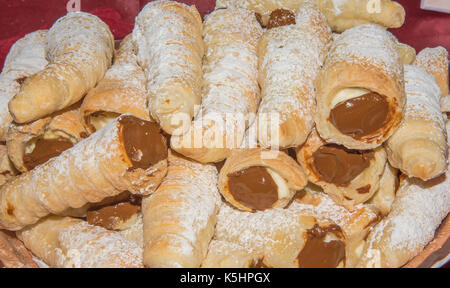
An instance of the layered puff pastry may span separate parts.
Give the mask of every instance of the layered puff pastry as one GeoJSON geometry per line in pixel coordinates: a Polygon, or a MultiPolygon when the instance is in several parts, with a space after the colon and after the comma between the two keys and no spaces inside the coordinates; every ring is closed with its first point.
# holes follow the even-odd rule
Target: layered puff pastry
{"type": "Polygon", "coordinates": [[[259,83],[261,87],[261,95],[262,99],[258,112],[258,141],[262,147],[278,147],[283,148],[296,147],[303,144],[314,126],[313,114],[316,108],[314,82],[326,57],[332,35],[325,18],[318,8],[312,5],[305,5],[299,8],[299,12],[295,14],[288,10],[275,10],[271,14],[268,28],[260,40],[258,48],[259,62],[259,83]]]}
{"type": "Polygon", "coordinates": [[[388,28],[397,28],[403,25],[405,18],[405,10],[400,4],[394,1],[386,0],[373,1],[367,0],[345,0],[341,1],[325,0],[216,0],[216,9],[228,7],[240,7],[252,10],[259,14],[263,25],[267,25],[271,12],[277,9],[285,9],[294,11],[304,3],[312,3],[317,5],[326,16],[329,24],[335,32],[342,32],[345,30],[361,24],[371,23],[375,23],[388,28]]]}
{"type": "Polygon", "coordinates": [[[374,150],[354,150],[348,149],[341,145],[331,144],[326,143],[318,134],[316,131],[313,131],[304,145],[296,149],[297,153],[297,160],[306,172],[309,181],[321,187],[337,203],[346,207],[351,208],[358,204],[363,203],[370,199],[380,189],[380,182],[385,169],[387,158],[386,153],[383,147],[379,147],[374,150]]]}
{"type": "Polygon", "coordinates": [[[396,198],[393,204],[391,212],[379,223],[374,228],[370,233],[367,239],[361,259],[357,266],[360,267],[401,267],[419,253],[434,238],[436,230],[447,215],[449,211],[450,203],[450,173],[448,172],[430,181],[426,182],[416,178],[404,178],[397,192],[396,198]]]}
{"type": "Polygon", "coordinates": [[[97,84],[95,88],[91,89],[84,99],[80,108],[80,115],[86,130],[90,134],[100,129],[120,115],[128,113],[144,120],[150,121],[149,112],[147,106],[146,83],[144,71],[137,63],[136,51],[131,33],[120,42],[120,46],[115,56],[113,64],[107,71],[103,79],[97,84]]]}
{"type": "Polygon", "coordinates": [[[15,122],[22,123],[33,121],[65,108],[79,101],[104,75],[111,63],[114,50],[114,38],[107,24],[94,15],[83,12],[71,12],[56,21],[47,33],[45,47],[49,64],[41,71],[27,78],[22,85],[19,92],[8,102],[9,110],[15,122]]]}
{"type": "Polygon", "coordinates": [[[257,64],[258,60],[257,49],[258,40],[262,34],[262,29],[254,14],[248,10],[237,8],[215,10],[205,18],[203,38],[205,43],[206,52],[203,64],[203,75],[202,104],[187,134],[171,137],[171,148],[190,158],[204,163],[221,161],[228,157],[232,149],[240,147],[243,139],[245,131],[254,120],[260,99],[260,91],[257,80],[257,64]]]}
{"type": "Polygon", "coordinates": [[[140,66],[144,68],[147,84],[147,95],[148,107],[151,117],[157,121],[166,133],[178,135],[186,132],[190,125],[191,120],[194,114],[194,106],[200,104],[201,100],[202,66],[202,60],[205,51],[202,39],[202,31],[203,27],[202,20],[195,6],[189,6],[173,1],[152,1],[145,6],[136,18],[135,25],[132,36],[137,52],[137,60],[140,66]]]}
{"type": "Polygon", "coordinates": [[[389,138],[402,122],[406,98],[404,90],[404,80],[403,65],[397,49],[394,36],[377,25],[371,24],[365,24],[347,30],[336,38],[331,47],[326,61],[316,81],[317,92],[316,96],[317,106],[315,117],[316,128],[320,135],[325,141],[343,145],[350,149],[357,149],[364,150],[378,147],[389,138]]]}
{"type": "Polygon", "coordinates": [[[405,65],[405,89],[407,96],[407,100],[405,116],[400,127],[386,143],[385,147],[387,152],[389,161],[392,166],[397,168],[410,177],[417,177],[423,180],[429,180],[443,174],[447,169],[447,136],[444,117],[440,108],[440,100],[441,92],[434,78],[423,69],[412,65],[405,65]]]}
{"type": "Polygon", "coordinates": [[[50,159],[57,156],[66,150],[72,147],[88,135],[84,127],[81,122],[79,111],[79,103],[67,108],[49,116],[26,124],[20,124],[12,123],[7,134],[6,145],[7,143],[9,157],[19,171],[24,172],[31,170],[35,167],[44,163],[50,159]]]}
{"type": "Polygon", "coordinates": [[[61,268],[142,268],[142,248],[135,243],[126,239],[117,232],[107,230],[101,227],[90,225],[83,220],[69,217],[50,216],[29,227],[17,232],[18,237],[33,253],[52,267],[61,268]]]}
{"type": "Polygon", "coordinates": [[[12,230],[19,230],[28,225],[36,223],[39,219],[49,214],[58,214],[69,208],[79,208],[89,202],[98,202],[107,197],[117,195],[125,191],[129,191],[135,194],[147,195],[156,189],[167,172],[167,145],[165,137],[161,134],[160,127],[154,123],[148,122],[129,115],[123,115],[78,144],[42,165],[15,178],[0,188],[0,227],[12,230]]]}
{"type": "Polygon", "coordinates": [[[220,193],[230,204],[239,209],[251,212],[277,208],[284,208],[289,204],[296,192],[301,190],[308,183],[303,169],[289,156],[285,153],[280,151],[272,151],[265,149],[255,148],[253,149],[238,149],[234,150],[224,164],[220,171],[218,184],[220,193]]]}
{"type": "Polygon", "coordinates": [[[164,267],[181,268],[195,268],[200,266],[207,253],[209,243],[213,237],[217,214],[220,202],[220,195],[217,189],[217,170],[215,166],[210,164],[202,164],[194,162],[174,153],[170,153],[168,172],[158,189],[150,196],[143,199],[142,209],[144,228],[144,263],[147,267],[158,268],[164,267]]]}
{"type": "MultiPolygon", "coordinates": [[[[224,203],[219,213],[214,240],[234,243],[238,247],[242,247],[248,251],[246,258],[236,255],[239,264],[243,259],[252,260],[250,267],[301,268],[313,267],[318,268],[352,267],[359,259],[363,239],[370,229],[378,220],[378,214],[376,209],[361,206],[351,212],[338,205],[324,195],[312,195],[301,200],[294,200],[286,209],[278,208],[253,213],[240,211],[224,203]]],[[[211,262],[223,259],[223,253],[214,253],[219,258],[207,260],[211,262]]],[[[239,252],[233,251],[233,255],[239,252]]],[[[229,262],[232,266],[235,262],[229,262]]]]}
{"type": "Polygon", "coordinates": [[[2,72],[0,76],[0,141],[6,141],[6,136],[9,126],[13,119],[9,112],[7,103],[18,93],[23,82],[29,77],[45,68],[48,63],[46,56],[46,42],[47,30],[39,30],[26,35],[14,43],[9,52],[5,60],[2,72]]]}

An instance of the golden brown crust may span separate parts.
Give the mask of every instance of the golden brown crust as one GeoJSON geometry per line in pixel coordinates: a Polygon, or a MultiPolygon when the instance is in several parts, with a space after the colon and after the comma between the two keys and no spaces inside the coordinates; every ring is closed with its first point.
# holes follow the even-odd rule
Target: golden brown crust
{"type": "MultiPolygon", "coordinates": [[[[120,47],[115,57],[114,63],[106,73],[104,78],[99,82],[95,88],[91,89],[84,99],[80,109],[80,114],[84,125],[89,133],[94,133],[97,128],[93,126],[91,117],[96,117],[95,113],[110,113],[116,115],[125,114],[127,113],[148,121],[150,120],[147,103],[144,72],[140,66],[138,66],[135,54],[135,50],[131,38],[130,34],[122,40],[120,47]]],[[[102,125],[107,124],[106,120],[102,125]]]]}

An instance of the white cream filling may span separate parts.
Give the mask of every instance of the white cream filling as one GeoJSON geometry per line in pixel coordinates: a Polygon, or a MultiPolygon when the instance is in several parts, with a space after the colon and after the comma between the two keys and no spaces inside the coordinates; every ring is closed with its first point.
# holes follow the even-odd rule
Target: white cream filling
{"type": "Polygon", "coordinates": [[[269,168],[266,168],[267,171],[271,176],[278,188],[278,199],[288,198],[289,196],[290,195],[288,186],[284,178],[277,173],[273,170],[269,168]]]}
{"type": "Polygon", "coordinates": [[[344,88],[337,92],[333,99],[331,103],[331,110],[339,104],[348,100],[359,97],[363,95],[371,92],[372,91],[362,88],[344,88]]]}
{"type": "Polygon", "coordinates": [[[92,126],[98,131],[99,130],[108,124],[120,115],[119,113],[111,112],[102,112],[95,115],[90,115],[89,117],[89,121],[92,126]]]}

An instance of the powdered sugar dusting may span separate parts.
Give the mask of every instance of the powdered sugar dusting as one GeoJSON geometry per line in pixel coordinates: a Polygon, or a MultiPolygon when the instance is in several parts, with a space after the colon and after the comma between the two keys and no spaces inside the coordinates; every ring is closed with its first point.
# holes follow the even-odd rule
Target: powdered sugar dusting
{"type": "Polygon", "coordinates": [[[434,75],[438,73],[442,73],[448,70],[449,61],[448,60],[448,53],[446,49],[441,46],[433,48],[424,48],[421,52],[417,54],[415,65],[425,69],[429,73],[434,75]]]}
{"type": "Polygon", "coordinates": [[[398,64],[401,63],[396,44],[396,40],[394,36],[380,26],[373,24],[363,24],[347,30],[338,36],[333,43],[328,56],[324,69],[328,69],[338,63],[342,62],[359,64],[360,65],[368,65],[367,68],[374,67],[382,71],[391,77],[402,77],[402,66],[398,64]]]}
{"type": "Polygon", "coordinates": [[[441,93],[440,89],[432,75],[428,74],[424,69],[410,65],[405,65],[405,90],[407,97],[405,115],[405,120],[419,118],[429,120],[435,124],[437,128],[443,131],[445,127],[444,119],[441,111],[440,104],[441,93]]]}
{"type": "Polygon", "coordinates": [[[142,267],[142,258],[143,250],[136,243],[127,240],[117,232],[109,231],[101,227],[90,225],[83,221],[80,221],[69,226],[61,231],[58,237],[59,243],[65,252],[63,257],[59,259],[58,267],[89,268],[109,268],[142,267]]]}
{"type": "Polygon", "coordinates": [[[26,35],[15,43],[11,48],[6,58],[2,72],[0,75],[0,128],[1,134],[0,138],[4,137],[8,128],[8,127],[12,120],[8,110],[8,103],[20,89],[20,82],[26,78],[44,69],[47,64],[45,47],[46,43],[47,30],[40,30],[26,35]]]}
{"type": "Polygon", "coordinates": [[[214,165],[205,165],[171,155],[169,157],[169,169],[167,174],[157,191],[146,200],[143,205],[144,219],[144,237],[156,231],[163,231],[162,226],[166,225],[167,222],[176,223],[176,232],[170,228],[168,234],[161,234],[155,235],[152,239],[170,237],[170,249],[175,250],[181,255],[185,257],[189,257],[194,253],[193,248],[202,247],[197,253],[201,253],[205,256],[208,243],[199,243],[199,241],[209,240],[204,234],[213,218],[217,212],[220,200],[220,196],[217,186],[217,170],[214,165]],[[164,209],[167,203],[171,203],[172,207],[164,213],[158,213],[159,209],[164,209]]]}
{"type": "Polygon", "coordinates": [[[193,113],[193,105],[200,103],[201,87],[201,64],[203,55],[202,28],[200,17],[195,9],[184,4],[171,1],[155,1],[147,4],[137,16],[132,38],[136,45],[138,62],[144,69],[147,81],[148,103],[153,118],[159,120],[163,114],[170,113],[176,108],[177,112],[181,111],[193,113]],[[171,89],[167,89],[167,85],[173,85],[177,83],[190,95],[177,95],[185,98],[175,100],[185,103],[180,105],[172,103],[177,96],[171,89]],[[191,105],[192,107],[187,107],[183,105],[191,105]]]}
{"type": "MultiPolygon", "coordinates": [[[[310,131],[314,124],[312,114],[315,109],[315,102],[314,81],[325,58],[327,49],[331,39],[331,31],[324,17],[317,8],[309,7],[302,7],[296,17],[296,25],[291,25],[274,28],[266,31],[261,42],[265,44],[260,49],[261,57],[259,68],[259,80],[262,91],[262,101],[258,112],[260,116],[266,113],[279,113],[282,124],[289,120],[295,120],[299,129],[310,131]]],[[[297,145],[302,143],[294,143],[297,145]]]]}
{"type": "Polygon", "coordinates": [[[203,66],[203,95],[201,108],[192,125],[193,129],[180,139],[171,139],[175,141],[191,140],[195,129],[202,129],[203,144],[212,143],[217,134],[229,138],[225,143],[235,143],[235,147],[239,147],[242,141],[246,127],[244,123],[251,123],[259,103],[259,89],[257,81],[257,51],[256,47],[259,39],[262,34],[262,29],[253,13],[244,9],[230,9],[216,10],[207,16],[204,23],[204,39],[206,50],[203,66]],[[221,125],[214,125],[205,119],[220,123],[226,123],[225,132],[211,131],[220,129],[221,125]],[[236,119],[230,119],[230,115],[236,116],[236,119]],[[246,119],[239,119],[238,115],[246,119]],[[238,139],[232,142],[231,139],[238,139]]]}
{"type": "Polygon", "coordinates": [[[369,249],[378,243],[383,238],[383,242],[390,251],[400,251],[409,255],[413,256],[420,252],[434,236],[435,231],[450,210],[450,174],[448,170],[446,174],[428,182],[424,182],[418,179],[413,178],[407,179],[403,182],[399,189],[390,214],[378,224],[375,227],[369,236],[368,241],[368,245],[369,249]]]}

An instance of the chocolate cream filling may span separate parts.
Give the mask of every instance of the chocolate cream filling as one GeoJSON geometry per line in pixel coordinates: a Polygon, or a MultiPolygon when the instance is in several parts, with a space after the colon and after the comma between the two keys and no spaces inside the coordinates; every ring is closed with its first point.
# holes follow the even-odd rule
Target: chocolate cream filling
{"type": "Polygon", "coordinates": [[[322,146],[313,153],[313,164],[315,169],[319,175],[320,179],[329,183],[332,183],[338,186],[348,186],[352,180],[370,166],[370,162],[374,157],[374,152],[370,151],[361,151],[348,149],[343,146],[334,144],[328,144],[323,146],[322,146]]]}
{"type": "Polygon", "coordinates": [[[283,9],[277,9],[273,11],[272,11],[267,25],[267,29],[270,29],[278,27],[296,24],[295,14],[292,11],[283,9]]]}
{"type": "Polygon", "coordinates": [[[109,230],[114,230],[122,223],[124,223],[130,219],[140,211],[141,203],[140,199],[132,194],[128,199],[123,202],[115,203],[107,205],[90,207],[87,212],[86,217],[89,224],[99,226],[109,230]]]}
{"type": "Polygon", "coordinates": [[[142,120],[132,116],[124,116],[119,119],[120,127],[120,131],[125,149],[127,155],[132,164],[132,169],[147,169],[168,157],[167,140],[163,134],[159,125],[151,122],[142,120]]]}
{"type": "Polygon", "coordinates": [[[264,166],[255,166],[243,170],[228,174],[228,190],[235,200],[251,209],[258,210],[264,210],[272,207],[274,203],[278,200],[278,187],[275,181],[264,166]]]}
{"type": "Polygon", "coordinates": [[[64,151],[74,146],[70,140],[62,138],[52,139],[47,139],[41,138],[36,141],[34,149],[31,153],[25,153],[23,157],[23,161],[24,165],[27,169],[27,170],[31,170],[37,166],[42,164],[46,162],[50,159],[59,155],[64,151]]]}
{"type": "Polygon", "coordinates": [[[363,137],[371,134],[382,128],[388,121],[389,105],[385,97],[373,92],[371,92],[361,96],[347,100],[336,105],[330,112],[330,121],[340,132],[356,139],[360,139],[363,137]]]}
{"type": "Polygon", "coordinates": [[[339,263],[345,259],[345,244],[340,240],[334,240],[326,241],[326,237],[328,233],[341,233],[341,229],[335,225],[323,228],[316,224],[313,228],[307,231],[307,237],[305,245],[298,255],[299,268],[336,268],[339,264],[339,263]]]}

